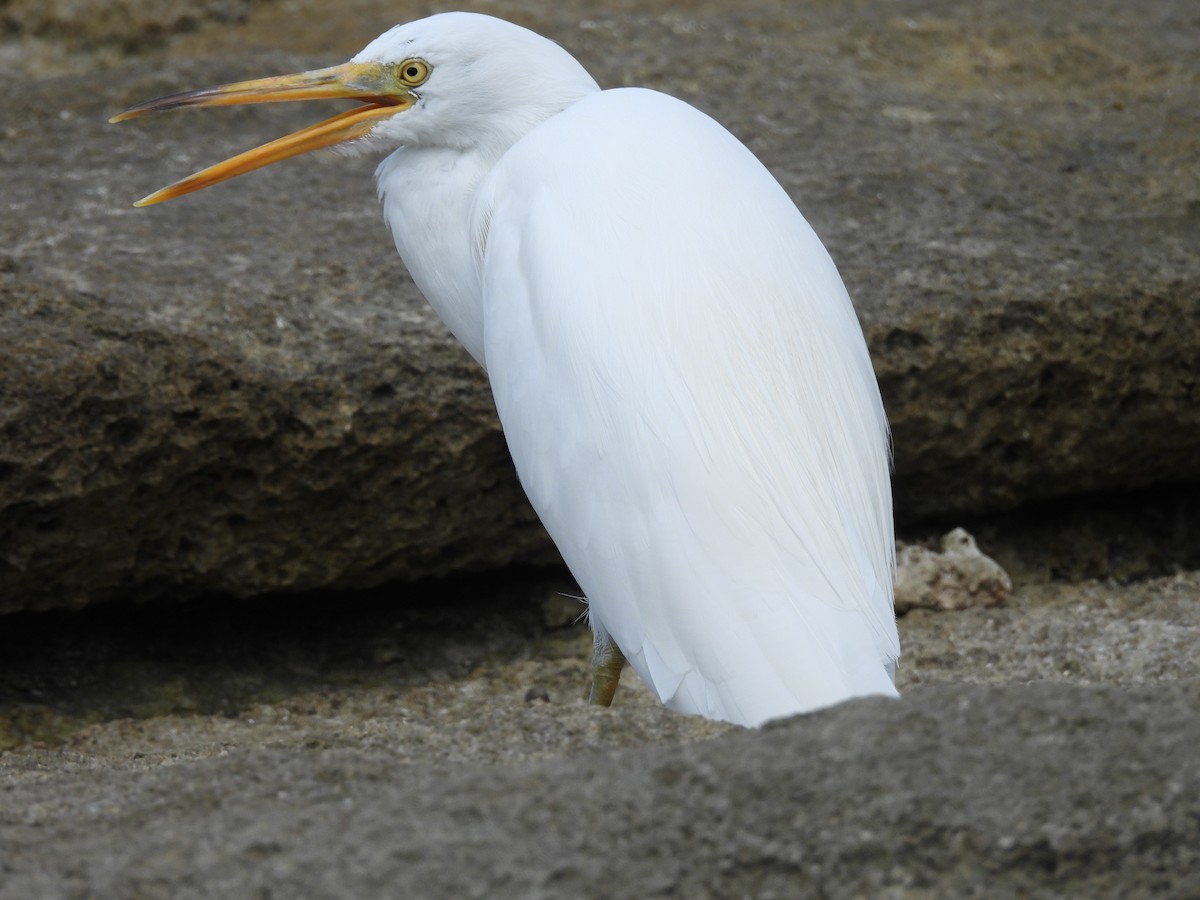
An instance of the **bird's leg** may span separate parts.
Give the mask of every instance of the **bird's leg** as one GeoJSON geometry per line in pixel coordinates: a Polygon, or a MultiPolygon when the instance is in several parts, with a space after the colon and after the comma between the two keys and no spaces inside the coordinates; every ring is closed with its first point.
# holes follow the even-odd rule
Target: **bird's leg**
{"type": "Polygon", "coordinates": [[[593,677],[589,703],[607,707],[611,704],[619,683],[621,672],[626,662],[626,658],[615,642],[602,630],[596,627],[594,634],[592,665],[593,677]]]}

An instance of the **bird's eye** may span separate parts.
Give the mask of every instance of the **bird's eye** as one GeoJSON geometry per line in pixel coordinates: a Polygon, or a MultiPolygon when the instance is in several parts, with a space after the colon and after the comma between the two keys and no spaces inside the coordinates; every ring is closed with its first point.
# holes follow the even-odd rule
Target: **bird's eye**
{"type": "Polygon", "coordinates": [[[409,86],[416,86],[422,84],[429,76],[431,68],[427,63],[419,59],[407,59],[398,68],[400,81],[409,86]]]}

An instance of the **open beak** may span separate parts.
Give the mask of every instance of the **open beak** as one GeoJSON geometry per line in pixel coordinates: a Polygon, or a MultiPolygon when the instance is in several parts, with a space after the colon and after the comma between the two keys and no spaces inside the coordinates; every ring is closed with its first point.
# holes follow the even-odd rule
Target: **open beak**
{"type": "Polygon", "coordinates": [[[389,67],[376,63],[348,63],[343,65],[296,74],[247,81],[170,95],[141,103],[111,118],[109,122],[116,123],[151,113],[190,107],[225,106],[269,102],[348,98],[362,101],[363,105],[233,157],[159,190],[136,202],[135,207],[148,206],[208,187],[242,174],[300,154],[360,138],[368,134],[378,121],[412,107],[418,98],[395,78],[389,67]]]}

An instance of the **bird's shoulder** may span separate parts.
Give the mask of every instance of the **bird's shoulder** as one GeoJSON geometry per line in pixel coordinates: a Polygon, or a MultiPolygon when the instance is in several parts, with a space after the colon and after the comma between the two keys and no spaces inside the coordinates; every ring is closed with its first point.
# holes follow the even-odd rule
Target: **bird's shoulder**
{"type": "Polygon", "coordinates": [[[618,88],[587,95],[535,127],[509,149],[495,166],[488,180],[501,192],[520,190],[528,196],[530,186],[543,185],[556,190],[563,185],[584,197],[602,192],[626,196],[630,202],[655,198],[661,208],[672,190],[690,191],[702,180],[721,178],[743,183],[755,178],[765,187],[774,181],[742,143],[704,112],[675,97],[646,88],[618,88]]]}
{"type": "Polygon", "coordinates": [[[674,135],[680,143],[698,131],[724,131],[723,127],[705,113],[681,99],[649,88],[628,87],[608,89],[587,94],[531,131],[527,136],[533,142],[565,136],[571,137],[592,131],[604,144],[627,140],[630,133],[638,136],[633,146],[644,149],[646,138],[658,135],[667,138],[674,135]]]}

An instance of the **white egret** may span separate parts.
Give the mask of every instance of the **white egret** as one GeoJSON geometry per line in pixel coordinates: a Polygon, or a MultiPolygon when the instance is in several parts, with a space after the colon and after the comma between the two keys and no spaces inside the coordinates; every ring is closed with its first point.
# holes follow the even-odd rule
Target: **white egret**
{"type": "Polygon", "coordinates": [[[131,108],[113,121],[180,107],[350,97],[363,105],[195,174],[138,202],[155,204],[300,153],[337,144],[389,153],[376,171],[379,196],[398,251],[420,290],[487,374],[522,485],[588,599],[594,640],[592,701],[608,704],[626,659],[665,704],[679,710],[748,725],[864,695],[893,695],[899,647],[892,602],[893,540],[887,423],[861,328],[835,265],[788,195],[747,148],[709,117],[677,99],[646,89],[601,90],[583,67],[557,44],[511,23],[478,14],[446,13],[391,29],[342,66],[172,95],[131,108]]]}

